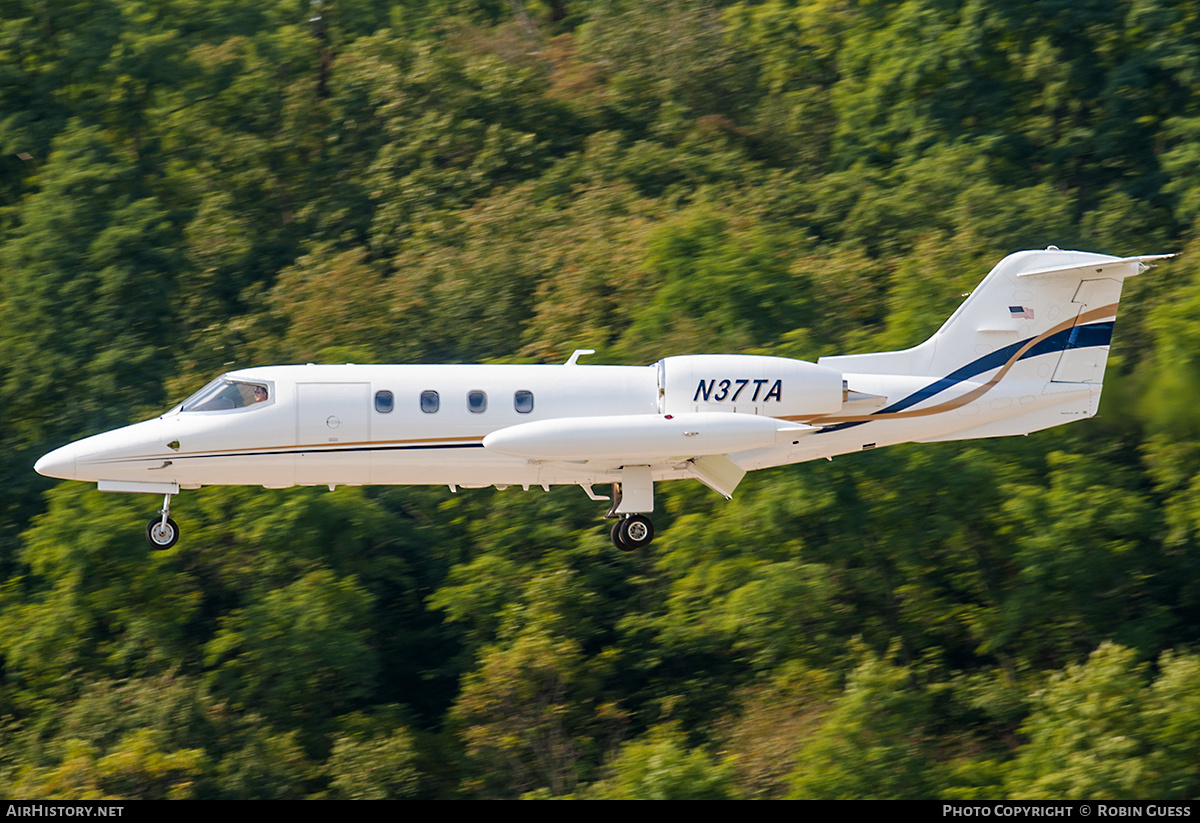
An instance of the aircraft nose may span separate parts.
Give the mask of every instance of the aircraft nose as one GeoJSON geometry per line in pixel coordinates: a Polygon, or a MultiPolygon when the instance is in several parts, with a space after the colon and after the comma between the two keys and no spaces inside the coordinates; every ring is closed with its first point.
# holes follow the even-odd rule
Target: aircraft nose
{"type": "Polygon", "coordinates": [[[76,475],[76,444],[68,444],[41,457],[35,464],[35,471],[45,476],[63,479],[74,479],[76,475]]]}

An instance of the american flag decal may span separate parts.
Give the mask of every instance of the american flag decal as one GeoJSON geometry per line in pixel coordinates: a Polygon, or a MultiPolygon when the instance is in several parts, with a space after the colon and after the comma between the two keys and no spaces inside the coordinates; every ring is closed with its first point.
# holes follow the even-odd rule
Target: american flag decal
{"type": "Polygon", "coordinates": [[[1034,309],[1023,306],[1010,306],[1009,308],[1012,319],[1034,319],[1034,309]]]}

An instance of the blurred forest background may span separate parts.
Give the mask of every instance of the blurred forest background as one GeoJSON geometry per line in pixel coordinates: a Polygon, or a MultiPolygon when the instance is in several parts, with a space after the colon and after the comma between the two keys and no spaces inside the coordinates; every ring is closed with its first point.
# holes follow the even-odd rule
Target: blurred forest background
{"type": "Polygon", "coordinates": [[[0,794],[9,797],[691,797],[1194,798],[1200,795],[1200,5],[1198,0],[784,0],[646,3],[627,0],[0,0],[0,794]],[[576,346],[598,349],[591,362],[643,364],[674,353],[729,351],[802,357],[905,347],[925,339],[1003,254],[1050,244],[1116,254],[1185,252],[1127,286],[1099,418],[1025,438],[895,448],[750,475],[728,503],[693,481],[660,485],[657,541],[641,555],[614,551],[598,505],[577,489],[450,492],[445,488],[205,489],[175,499],[182,543],[154,554],[142,533],[159,500],[41,479],[31,468],[38,455],[79,437],[156,415],[229,368],[292,362],[562,362],[576,346]]]}

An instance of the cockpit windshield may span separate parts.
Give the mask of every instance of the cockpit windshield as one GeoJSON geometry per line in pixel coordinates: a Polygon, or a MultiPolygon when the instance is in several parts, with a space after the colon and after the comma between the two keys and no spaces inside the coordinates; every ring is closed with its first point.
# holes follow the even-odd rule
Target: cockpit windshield
{"type": "Polygon", "coordinates": [[[270,388],[267,384],[232,380],[226,377],[219,377],[191,397],[182,404],[180,411],[185,412],[210,411],[235,409],[248,407],[263,403],[270,398],[270,388]]]}

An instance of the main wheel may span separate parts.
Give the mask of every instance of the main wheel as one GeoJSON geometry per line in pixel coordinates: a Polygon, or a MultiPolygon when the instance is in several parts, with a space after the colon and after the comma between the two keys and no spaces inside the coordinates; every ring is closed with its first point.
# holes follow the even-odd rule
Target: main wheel
{"type": "Polygon", "coordinates": [[[610,538],[615,547],[622,551],[626,552],[633,551],[635,548],[624,543],[621,537],[621,530],[625,521],[621,519],[614,522],[610,534],[610,538]]]}
{"type": "Polygon", "coordinates": [[[653,526],[650,520],[642,515],[634,515],[619,521],[619,535],[622,544],[630,550],[642,549],[652,541],[654,534],[653,526]]]}
{"type": "Polygon", "coordinates": [[[179,529],[177,525],[172,519],[168,518],[164,529],[161,517],[156,517],[148,523],[146,530],[146,537],[149,544],[153,549],[160,550],[168,549],[175,545],[179,538],[179,529]]]}

